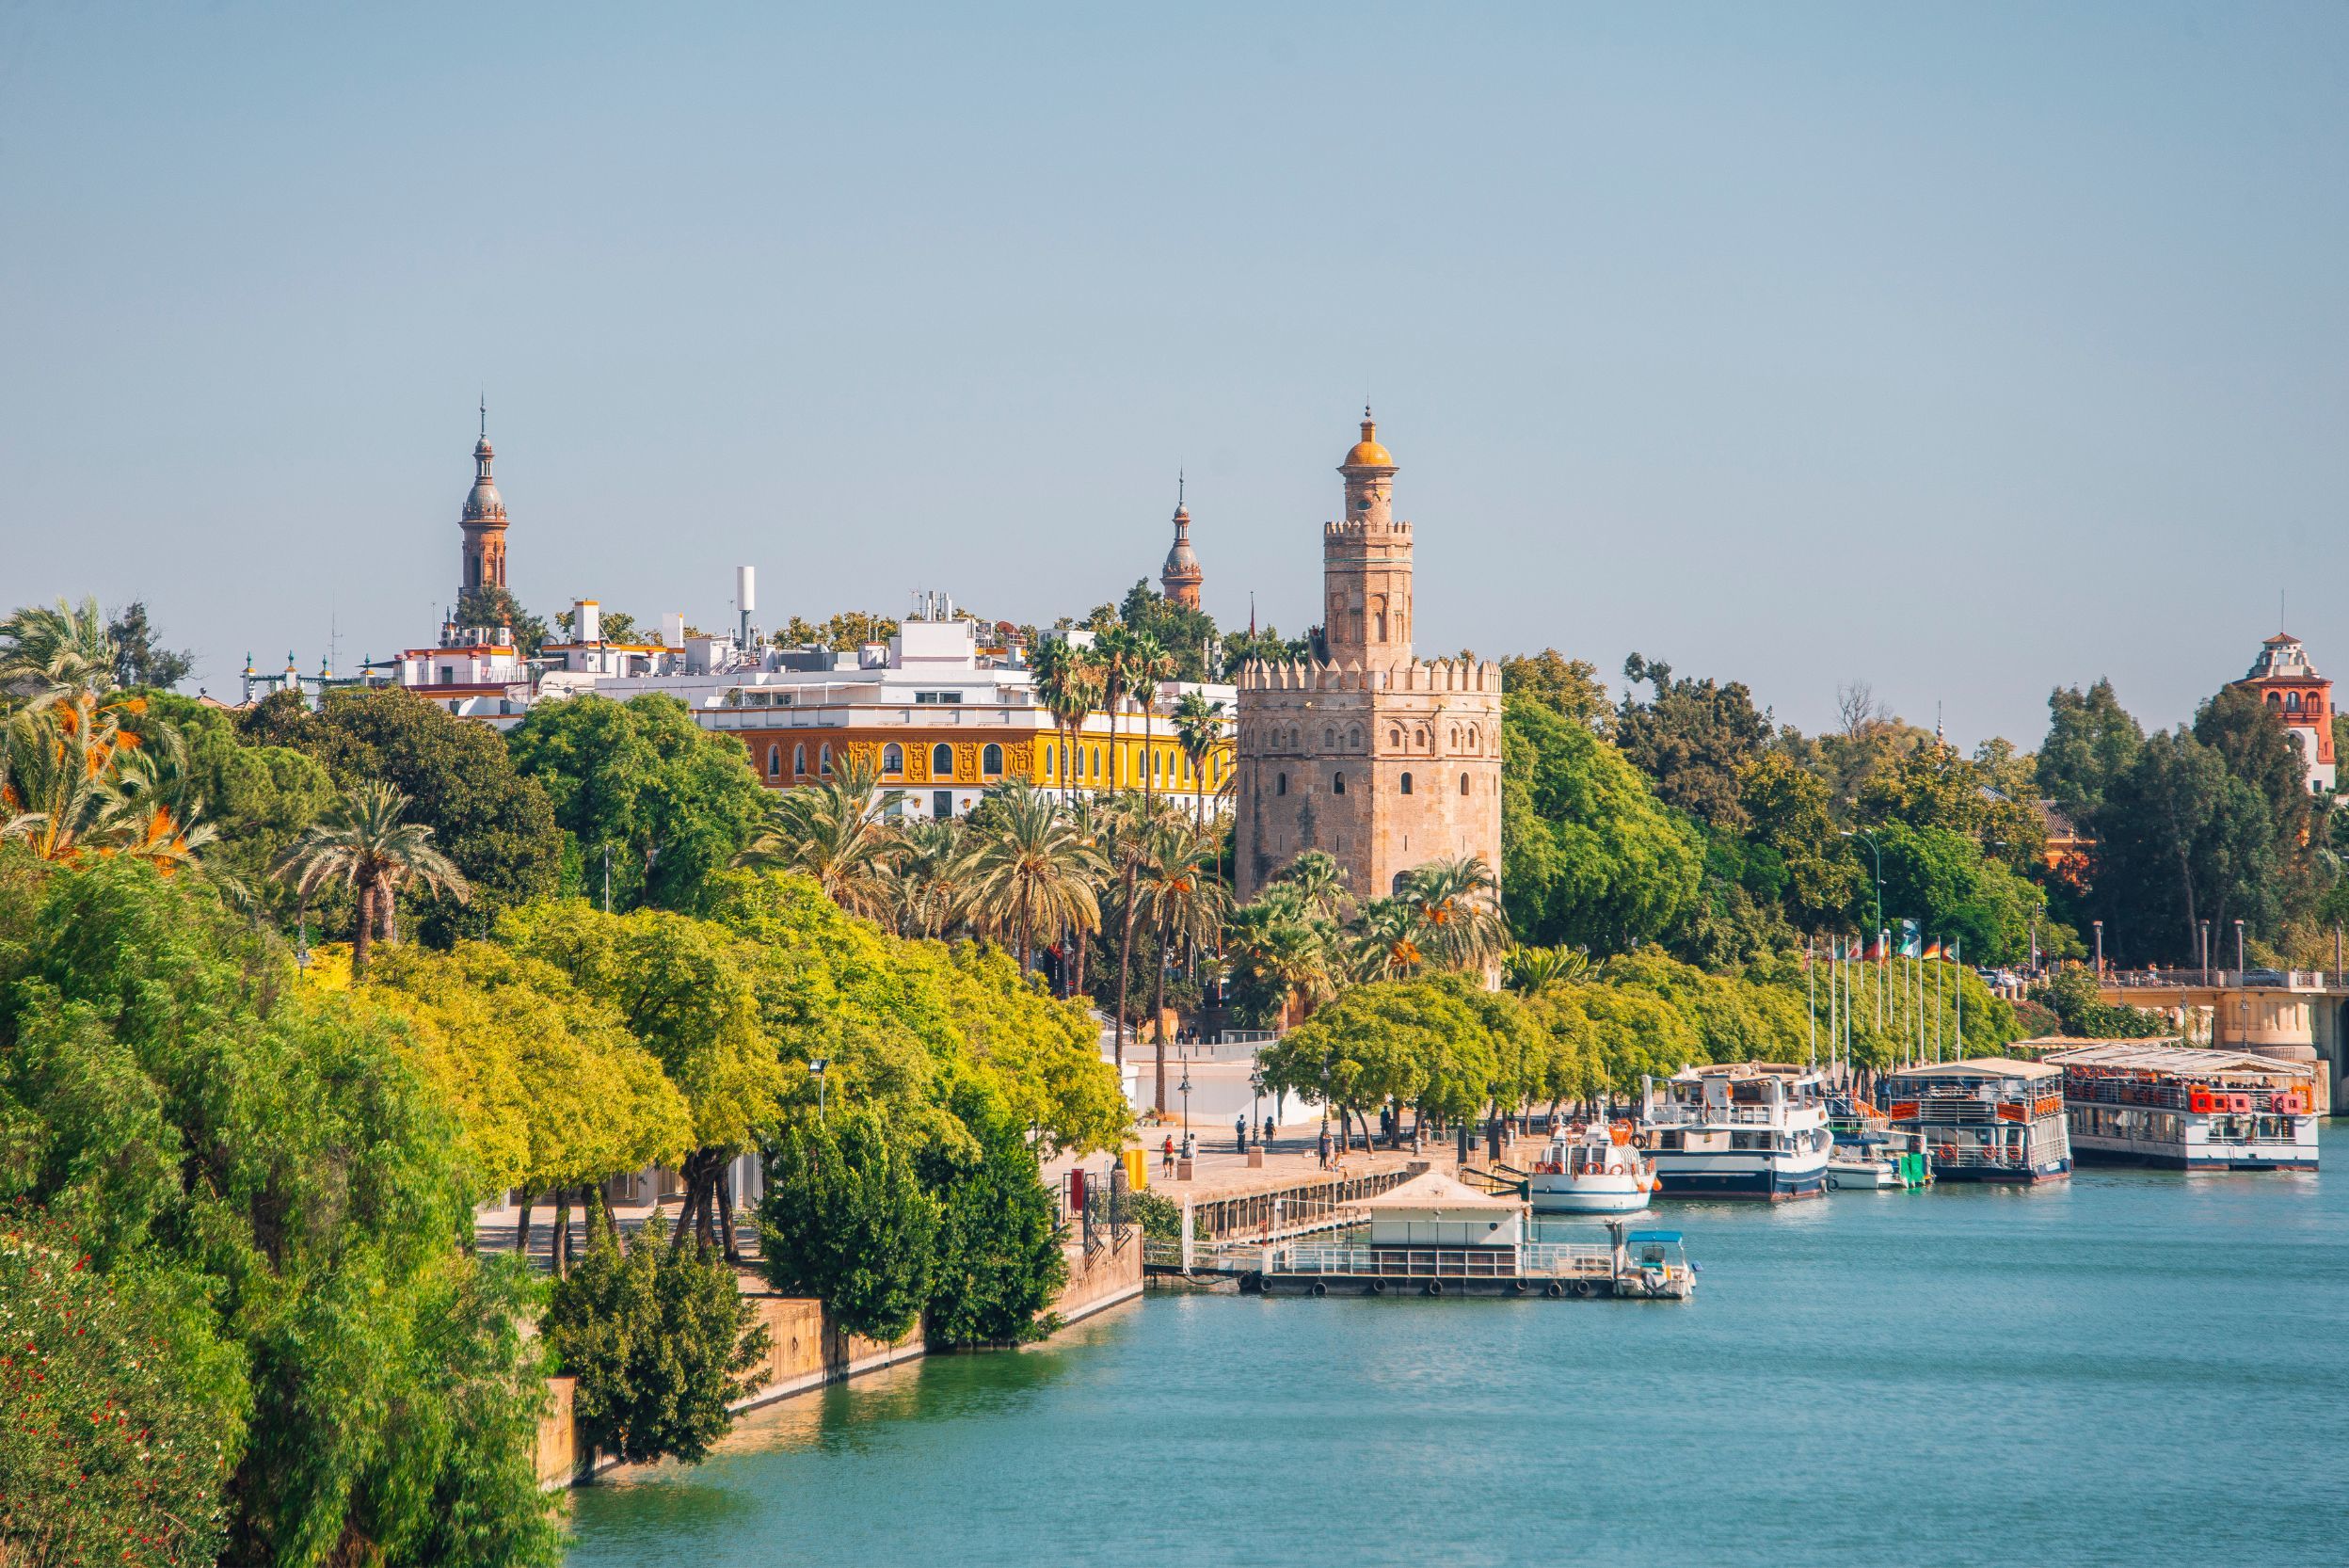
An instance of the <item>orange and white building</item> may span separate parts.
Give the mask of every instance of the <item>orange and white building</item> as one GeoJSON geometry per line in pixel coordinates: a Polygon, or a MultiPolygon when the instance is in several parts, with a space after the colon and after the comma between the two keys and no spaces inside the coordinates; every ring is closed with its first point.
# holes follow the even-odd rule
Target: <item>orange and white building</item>
{"type": "Polygon", "coordinates": [[[2244,680],[2235,683],[2255,692],[2277,714],[2300,746],[2308,789],[2314,793],[2331,793],[2336,786],[2336,761],[2330,696],[2331,681],[2315,671],[2299,639],[2282,632],[2264,640],[2260,655],[2244,680]]]}

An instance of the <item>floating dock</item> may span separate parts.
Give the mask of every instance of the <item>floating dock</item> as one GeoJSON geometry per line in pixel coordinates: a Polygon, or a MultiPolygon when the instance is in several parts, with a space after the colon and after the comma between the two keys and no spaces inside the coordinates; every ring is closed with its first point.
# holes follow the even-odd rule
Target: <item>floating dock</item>
{"type": "Polygon", "coordinates": [[[1264,1267],[1240,1276],[1240,1288],[1272,1296],[1388,1295],[1501,1297],[1555,1300],[1688,1300],[1693,1294],[1693,1270],[1686,1261],[1679,1231],[1627,1231],[1623,1222],[1612,1222],[1606,1242],[1521,1241],[1508,1246],[1441,1248],[1383,1245],[1296,1245],[1265,1249],[1264,1267]]]}

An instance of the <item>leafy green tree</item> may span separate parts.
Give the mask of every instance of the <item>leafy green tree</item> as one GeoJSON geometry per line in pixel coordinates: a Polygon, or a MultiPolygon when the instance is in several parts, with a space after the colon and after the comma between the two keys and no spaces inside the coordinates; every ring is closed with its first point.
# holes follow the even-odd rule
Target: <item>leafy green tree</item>
{"type": "Polygon", "coordinates": [[[12,1157],[0,1163],[0,1200],[38,1203],[76,1230],[98,1270],[184,1269],[201,1274],[216,1333],[234,1345],[249,1392],[248,1433],[228,1483],[228,1562],[552,1563],[558,1536],[533,1470],[543,1383],[518,1329],[531,1288],[521,1270],[471,1256],[471,1185],[452,1124],[410,1069],[392,1023],[297,983],[288,958],[198,878],[168,878],[118,858],[79,871],[38,871],[0,855],[0,1126],[12,1157]]]}
{"type": "MultiPolygon", "coordinates": [[[[2195,739],[2218,752],[2232,776],[2257,790],[2268,804],[2280,871],[2294,878],[2303,870],[2301,851],[2313,838],[2316,803],[2306,783],[2306,762],[2299,739],[2285,728],[2280,710],[2263,702],[2250,689],[2229,685],[2206,701],[2197,711],[2194,726],[2195,739]]],[[[2302,890],[2295,885],[2282,889],[2288,899],[2302,890]]]]}
{"type": "Polygon", "coordinates": [[[2099,846],[2091,908],[2104,920],[2107,954],[2127,962],[2198,963],[2200,925],[2210,924],[2214,962],[2229,957],[2223,938],[2232,920],[2243,919],[2251,936],[2265,940],[2279,931],[2285,914],[2282,872],[2271,803],[2255,786],[2230,774],[2223,754],[2183,730],[2149,736],[2130,764],[2111,783],[2095,819],[2099,846]]]}
{"type": "MultiPolygon", "coordinates": [[[[1875,831],[1882,851],[1887,920],[1916,919],[1927,937],[1960,938],[1965,958],[1980,964],[2017,964],[2027,957],[2033,917],[2045,913],[2045,893],[1998,861],[1986,856],[1971,837],[1941,827],[1912,827],[1894,822],[1875,831]]],[[[1853,924],[1874,921],[1873,890],[1865,900],[1855,899],[1849,914],[1853,924]]]]}
{"type": "Polygon", "coordinates": [[[1042,1337],[1055,1326],[1047,1310],[1067,1278],[1067,1262],[1049,1194],[1040,1181],[1036,1154],[1028,1145],[1024,1127],[999,1098],[973,1084],[956,1092],[952,1107],[973,1137],[970,1145],[937,1145],[924,1161],[926,1183],[940,1200],[934,1269],[926,1316],[928,1339],[938,1345],[1016,1344],[1042,1337]]]}
{"type": "Polygon", "coordinates": [[[1151,638],[1169,655],[1171,673],[1165,679],[1200,683],[1217,678],[1209,672],[1206,660],[1219,636],[1213,617],[1168,599],[1146,580],[1137,582],[1120,606],[1120,620],[1124,626],[1151,638]]]}
{"type": "MultiPolygon", "coordinates": [[[[187,796],[200,803],[204,819],[216,835],[202,856],[207,871],[233,880],[240,890],[286,925],[294,924],[297,895],[271,877],[268,870],[302,832],[330,808],[340,795],[327,769],[311,755],[290,747],[250,743],[243,737],[233,717],[177,695],[152,696],[151,712],[178,729],[185,748],[187,796]]],[[[332,912],[319,919],[321,928],[330,928],[337,916],[332,912]]]]}
{"type": "Polygon", "coordinates": [[[2108,1039],[2176,1036],[2177,1029],[2166,1017],[2147,1010],[2103,1003],[2094,974],[2081,965],[2067,965],[2057,969],[2045,985],[2037,988],[2032,999],[2054,1011],[2065,1037],[2108,1039]]]}
{"type": "Polygon", "coordinates": [[[1741,803],[1748,821],[1744,885],[1754,894],[1782,902],[1790,920],[1802,929],[1814,931],[1844,910],[1858,889],[1859,872],[1839,840],[1826,781],[1781,751],[1765,752],[1750,764],[1741,782],[1741,803]]]}
{"type": "Polygon", "coordinates": [[[743,745],[731,736],[705,731],[682,703],[665,695],[646,695],[619,703],[594,697],[541,703],[506,737],[516,769],[544,788],[557,823],[572,839],[587,890],[601,899],[605,850],[611,850],[613,907],[699,908],[704,882],[749,846],[769,802],[743,745]]]}
{"type": "Polygon", "coordinates": [[[1643,777],[1606,742],[1541,705],[1510,698],[1505,703],[1503,804],[1503,903],[1522,940],[1582,947],[1600,953],[1618,952],[1672,930],[1697,897],[1702,863],[1698,838],[1680,818],[1660,804],[1643,777]]]}
{"type": "Polygon", "coordinates": [[[135,600],[116,613],[105,631],[114,651],[113,674],[117,686],[168,691],[188,678],[195,666],[192,650],[174,650],[161,646],[143,601],[135,600]]]}
{"type": "Polygon", "coordinates": [[[1579,659],[1569,660],[1554,648],[1544,648],[1538,656],[1504,658],[1501,662],[1504,690],[1510,696],[1540,704],[1570,722],[1605,734],[1614,717],[1606,689],[1591,663],[1579,659]]]}
{"type": "Polygon", "coordinates": [[[2035,758],[2038,791],[2070,820],[2083,824],[2092,821],[2103,803],[2106,788],[2132,764],[2145,739],[2140,726],[2119,704],[2111,680],[2100,677],[2085,693],[2076,687],[2053,689],[2049,697],[2050,728],[2035,758]]]}
{"type": "Polygon", "coordinates": [[[189,1271],[128,1268],[107,1274],[90,1269],[76,1236],[37,1213],[0,1221],[0,1560],[29,1563],[122,1562],[158,1567],[213,1560],[226,1542],[225,1483],[242,1446],[248,1396],[234,1348],[216,1336],[196,1277],[189,1271]]]}
{"type": "Polygon", "coordinates": [[[461,934],[482,936],[501,910],[557,892],[563,881],[563,837],[543,789],[517,773],[502,735],[485,726],[467,722],[399,687],[330,694],[322,711],[311,714],[282,693],[265,701],[241,722],[248,738],[301,749],[319,760],[344,790],[372,781],[389,784],[411,801],[408,820],[432,828],[433,843],[459,871],[471,890],[470,904],[419,888],[415,900],[420,934],[431,944],[443,947],[461,934]]]}
{"type": "Polygon", "coordinates": [[[970,829],[966,891],[968,907],[980,916],[980,924],[1010,937],[1024,973],[1031,969],[1038,943],[1055,944],[1073,935],[1079,939],[1101,926],[1096,889],[1109,872],[1105,861],[1048,792],[1017,779],[989,792],[987,819],[970,829]]]}
{"type": "Polygon", "coordinates": [[[911,1329],[932,1294],[940,1205],[919,1183],[913,1153],[894,1137],[885,1119],[871,1110],[846,1107],[820,1122],[795,1121],[769,1162],[768,1186],[758,1214],[767,1278],[780,1291],[820,1298],[842,1330],[891,1341],[911,1329]]]}
{"type": "Polygon", "coordinates": [[[566,1371],[578,1376],[572,1410],[582,1437],[599,1452],[641,1464],[666,1457],[696,1464],[733,1426],[728,1404],[752,1393],[772,1338],[738,1286],[736,1272],[717,1253],[695,1244],[679,1250],[641,1241],[624,1252],[615,1229],[598,1225],[582,1264],[552,1288],[542,1329],[566,1371]]]}
{"type": "Polygon", "coordinates": [[[1657,795],[1666,804],[1718,827],[1740,828],[1745,824],[1740,788],[1743,773],[1771,736],[1769,716],[1754,709],[1750,690],[1741,682],[1716,683],[1713,680],[1673,679],[1670,664],[1634,653],[1622,667],[1627,683],[1651,682],[1654,696],[1644,703],[1626,694],[1616,712],[1612,737],[1625,760],[1654,782],[1657,795]]]}
{"type": "Polygon", "coordinates": [[[890,901],[889,872],[900,843],[891,820],[903,792],[878,788],[874,770],[867,760],[853,756],[839,762],[829,779],[775,793],[767,804],[765,825],[739,857],[740,864],[794,872],[813,879],[845,912],[872,920],[887,914],[890,901]]]}
{"type": "Polygon", "coordinates": [[[526,610],[508,589],[496,584],[469,588],[462,593],[455,608],[455,624],[463,628],[489,628],[493,632],[502,626],[510,628],[515,646],[525,659],[537,657],[550,635],[546,619],[526,610]]]}

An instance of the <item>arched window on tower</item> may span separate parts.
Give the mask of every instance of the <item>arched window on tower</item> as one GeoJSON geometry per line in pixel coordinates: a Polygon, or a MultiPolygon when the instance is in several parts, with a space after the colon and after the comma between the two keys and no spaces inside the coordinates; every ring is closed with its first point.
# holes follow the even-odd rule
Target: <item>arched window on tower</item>
{"type": "Polygon", "coordinates": [[[1325,751],[1335,749],[1336,738],[1334,728],[1333,727],[1325,728],[1324,747],[1325,751]]]}
{"type": "Polygon", "coordinates": [[[931,748],[930,770],[934,778],[951,777],[954,770],[952,748],[949,744],[937,743],[931,748]]]}
{"type": "Polygon", "coordinates": [[[1288,792],[1288,780],[1286,773],[1282,772],[1276,775],[1276,795],[1285,796],[1288,792]]]}
{"type": "Polygon", "coordinates": [[[880,768],[883,775],[898,775],[903,772],[903,749],[898,743],[889,743],[883,747],[880,768]]]}
{"type": "Polygon", "coordinates": [[[1339,795],[1345,794],[1345,776],[1342,770],[1333,774],[1333,792],[1339,795]]]}
{"type": "Polygon", "coordinates": [[[1003,752],[1000,744],[991,743],[983,747],[982,757],[982,772],[984,776],[999,776],[1003,772],[1003,752]]]}
{"type": "Polygon", "coordinates": [[[2288,712],[2297,713],[2301,707],[2301,696],[2297,691],[2287,694],[2285,706],[2288,712]]]}
{"type": "Polygon", "coordinates": [[[1359,728],[1350,728],[1348,739],[1348,746],[1350,750],[1360,750],[1362,745],[1362,733],[1359,728]]]}
{"type": "Polygon", "coordinates": [[[1399,778],[1399,793],[1408,796],[1414,794],[1413,776],[1408,772],[1404,772],[1399,778]]]}
{"type": "Polygon", "coordinates": [[[781,757],[779,745],[771,744],[766,751],[766,776],[771,778],[779,777],[781,771],[781,757]]]}

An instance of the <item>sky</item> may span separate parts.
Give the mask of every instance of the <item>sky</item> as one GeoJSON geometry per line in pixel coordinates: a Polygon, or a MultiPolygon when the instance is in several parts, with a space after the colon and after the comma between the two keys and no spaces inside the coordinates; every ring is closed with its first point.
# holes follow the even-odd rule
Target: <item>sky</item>
{"type": "Polygon", "coordinates": [[[730,624],[735,564],[759,568],[760,621],[858,608],[901,614],[914,589],[941,589],[987,616],[1049,624],[1157,575],[1182,472],[1212,615],[1298,631],[1317,614],[1319,522],[1339,511],[1338,462],[1366,402],[1398,464],[1397,508],[1416,525],[1420,650],[1499,655],[1555,647],[1616,677],[1628,652],[1748,685],[1782,721],[1820,729],[1854,680],[1912,721],[2036,744],[2051,687],[2108,677],[2149,726],[2180,723],[2286,619],[2321,668],[2349,677],[2349,7],[2235,5],[839,7],[214,6],[0,7],[0,601],[137,599],[218,696],[245,663],[341,665],[430,641],[454,593],[478,398],[487,395],[516,593],[545,615],[583,595],[637,615],[730,624]]]}

